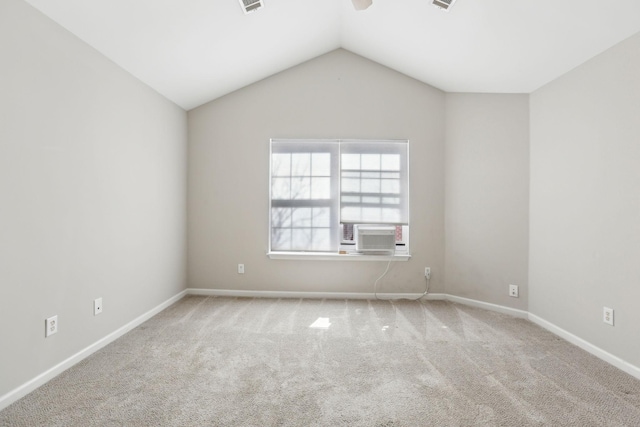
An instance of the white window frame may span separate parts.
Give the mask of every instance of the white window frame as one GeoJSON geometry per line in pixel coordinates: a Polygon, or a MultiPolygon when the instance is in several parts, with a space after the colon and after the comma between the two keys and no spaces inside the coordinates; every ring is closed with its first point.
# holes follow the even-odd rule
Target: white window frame
{"type": "Polygon", "coordinates": [[[272,259],[340,260],[378,261],[383,260],[405,261],[411,258],[409,247],[409,220],[408,216],[409,192],[409,140],[341,140],[337,139],[325,140],[291,139],[271,139],[269,154],[269,197],[268,250],[267,255],[272,259]],[[332,179],[337,181],[337,188],[331,188],[331,199],[334,204],[331,221],[334,225],[330,228],[336,228],[331,238],[335,245],[337,239],[339,251],[324,251],[298,250],[285,251],[281,250],[272,250],[272,237],[273,229],[272,219],[273,207],[290,206],[310,206],[321,205],[325,203],[312,200],[304,200],[296,201],[292,200],[278,201],[274,203],[272,191],[274,143],[282,142],[306,144],[359,143],[369,144],[378,143],[402,143],[407,144],[406,152],[405,165],[402,172],[405,186],[403,192],[407,204],[406,221],[402,224],[402,241],[396,242],[396,250],[394,255],[365,255],[356,253],[354,244],[343,240],[342,231],[343,225],[340,221],[341,197],[340,188],[341,174],[340,162],[341,156],[338,149],[337,164],[333,164],[336,159],[332,157],[331,174],[332,179]],[[335,199],[337,199],[337,209],[335,205],[335,199]]]}

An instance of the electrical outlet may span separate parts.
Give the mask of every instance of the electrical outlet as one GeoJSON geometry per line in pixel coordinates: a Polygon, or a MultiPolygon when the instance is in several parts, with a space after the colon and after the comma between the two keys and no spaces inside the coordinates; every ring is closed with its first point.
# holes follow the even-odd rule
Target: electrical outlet
{"type": "Polygon", "coordinates": [[[509,296],[512,297],[518,298],[519,296],[519,287],[516,285],[511,285],[513,284],[509,285],[509,296]]]}
{"type": "Polygon", "coordinates": [[[46,328],[45,333],[45,337],[48,337],[58,332],[58,316],[56,315],[45,320],[45,326],[46,328]]]}
{"type": "Polygon", "coordinates": [[[237,269],[238,274],[244,274],[245,272],[245,268],[244,264],[238,264],[237,269]]]}
{"type": "Polygon", "coordinates": [[[94,300],[94,316],[101,314],[103,309],[102,299],[101,297],[94,300]]]}
{"type": "Polygon", "coordinates": [[[614,310],[610,308],[606,307],[603,307],[603,322],[609,324],[609,325],[614,326],[614,310]]]}
{"type": "Polygon", "coordinates": [[[425,270],[424,274],[426,279],[430,279],[431,272],[430,267],[425,267],[425,270]]]}

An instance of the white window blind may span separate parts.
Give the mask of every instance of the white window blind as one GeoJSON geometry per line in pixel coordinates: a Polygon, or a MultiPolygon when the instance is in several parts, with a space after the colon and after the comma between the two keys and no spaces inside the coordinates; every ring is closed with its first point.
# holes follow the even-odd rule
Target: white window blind
{"type": "Polygon", "coordinates": [[[408,142],[384,141],[350,142],[346,141],[340,144],[341,158],[341,207],[340,222],[348,224],[378,224],[407,225],[409,220],[408,197],[408,142]]]}
{"type": "Polygon", "coordinates": [[[337,252],[342,238],[340,224],[383,224],[408,225],[408,141],[352,141],[330,140],[275,140],[271,140],[270,194],[270,251],[337,252]]]}

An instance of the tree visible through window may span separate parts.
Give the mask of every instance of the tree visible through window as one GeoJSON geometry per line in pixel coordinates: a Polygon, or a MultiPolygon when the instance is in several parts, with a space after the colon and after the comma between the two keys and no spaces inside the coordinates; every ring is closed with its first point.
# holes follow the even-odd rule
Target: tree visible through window
{"type": "Polygon", "coordinates": [[[277,140],[271,140],[270,211],[270,251],[296,251],[329,252],[337,251],[344,238],[341,225],[364,224],[389,224],[399,226],[400,240],[402,240],[402,226],[408,226],[408,141],[277,140]]]}

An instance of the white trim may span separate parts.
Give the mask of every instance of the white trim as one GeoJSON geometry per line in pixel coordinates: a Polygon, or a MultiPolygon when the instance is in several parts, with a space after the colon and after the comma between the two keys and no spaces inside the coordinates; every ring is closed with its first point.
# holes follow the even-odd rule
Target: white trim
{"type": "Polygon", "coordinates": [[[267,255],[270,259],[291,260],[336,261],[390,261],[406,261],[410,260],[411,255],[404,253],[397,253],[393,255],[365,255],[354,253],[341,254],[337,253],[307,252],[268,252],[267,255]]]}
{"type": "Polygon", "coordinates": [[[510,315],[520,318],[527,318],[529,312],[522,310],[516,309],[504,306],[486,302],[465,298],[453,295],[446,294],[446,299],[449,301],[458,303],[470,306],[481,308],[492,311],[510,315]]]}
{"type": "MultiPolygon", "coordinates": [[[[268,291],[246,290],[201,289],[195,288],[188,288],[186,291],[188,295],[215,296],[257,298],[297,299],[376,299],[375,293],[358,293],[336,292],[310,292],[288,291],[268,291]]],[[[379,299],[414,299],[419,298],[424,294],[420,293],[377,293],[379,299]]]]}
{"type": "Polygon", "coordinates": [[[425,300],[434,301],[443,301],[447,300],[448,295],[447,294],[437,293],[427,293],[423,299],[425,300]]]}
{"type": "Polygon", "coordinates": [[[49,369],[20,386],[0,397],[0,411],[8,406],[49,381],[61,373],[117,339],[176,302],[181,299],[187,294],[187,289],[181,292],[136,318],[115,331],[109,334],[49,369]]]}
{"type": "MultiPolygon", "coordinates": [[[[302,298],[315,299],[376,299],[376,294],[372,293],[323,292],[278,291],[242,290],[208,289],[188,288],[186,291],[188,295],[216,296],[258,298],[291,298],[298,299],[302,298]]],[[[422,293],[377,293],[377,299],[414,299],[421,298],[425,300],[445,300],[498,312],[522,318],[527,318],[528,312],[507,307],[475,300],[464,298],[442,293],[428,293],[425,295],[422,293]]]]}
{"type": "Polygon", "coordinates": [[[556,335],[577,346],[604,361],[633,376],[638,379],[640,379],[640,367],[637,367],[610,353],[567,331],[546,320],[543,319],[531,313],[528,314],[528,319],[533,322],[556,335]]]}
{"type": "Polygon", "coordinates": [[[304,298],[313,299],[385,299],[389,300],[404,299],[445,300],[510,315],[521,318],[527,318],[528,312],[503,306],[441,293],[428,293],[424,296],[423,293],[377,293],[377,298],[375,293],[320,292],[277,291],[241,290],[209,289],[187,288],[187,295],[217,296],[257,298],[290,298],[299,299],[304,298]]]}

